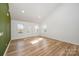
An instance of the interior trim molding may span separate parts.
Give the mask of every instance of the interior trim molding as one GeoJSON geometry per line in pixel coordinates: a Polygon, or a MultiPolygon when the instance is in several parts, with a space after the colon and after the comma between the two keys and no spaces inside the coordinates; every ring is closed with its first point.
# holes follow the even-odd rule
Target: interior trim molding
{"type": "Polygon", "coordinates": [[[31,36],[22,38],[14,39],[10,39],[12,40],[16,40],[25,39],[31,37],[42,37],[39,35],[35,36],[31,36]]]}
{"type": "Polygon", "coordinates": [[[3,56],[6,56],[6,54],[10,45],[11,40],[10,40],[4,53],[3,56]]]}
{"type": "Polygon", "coordinates": [[[48,39],[53,39],[59,41],[60,41],[71,44],[78,45],[79,45],[79,44],[77,44],[73,42],[63,41],[64,40],[59,40],[55,38],[48,37],[44,36],[40,36],[48,39]]]}

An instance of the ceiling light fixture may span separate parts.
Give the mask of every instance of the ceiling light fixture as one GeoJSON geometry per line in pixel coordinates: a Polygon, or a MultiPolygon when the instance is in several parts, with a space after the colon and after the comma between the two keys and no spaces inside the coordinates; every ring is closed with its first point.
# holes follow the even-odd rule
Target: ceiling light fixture
{"type": "Polygon", "coordinates": [[[21,12],[24,13],[26,11],[22,10],[21,12]]]}

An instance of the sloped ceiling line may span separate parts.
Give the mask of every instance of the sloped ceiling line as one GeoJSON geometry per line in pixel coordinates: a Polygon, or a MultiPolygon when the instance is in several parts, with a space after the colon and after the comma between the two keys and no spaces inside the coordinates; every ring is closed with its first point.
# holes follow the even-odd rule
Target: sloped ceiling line
{"type": "Polygon", "coordinates": [[[10,3],[9,5],[11,17],[12,20],[18,20],[29,21],[37,23],[39,23],[43,22],[46,18],[47,17],[50,15],[59,4],[57,3],[10,3]]]}

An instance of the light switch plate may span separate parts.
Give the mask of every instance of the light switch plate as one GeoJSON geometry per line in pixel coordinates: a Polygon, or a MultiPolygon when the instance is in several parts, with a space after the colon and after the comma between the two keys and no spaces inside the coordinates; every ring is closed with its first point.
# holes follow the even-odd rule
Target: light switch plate
{"type": "Polygon", "coordinates": [[[9,16],[9,13],[7,13],[7,16],[9,16]]]}
{"type": "Polygon", "coordinates": [[[0,32],[0,36],[3,36],[3,32],[0,32]]]}

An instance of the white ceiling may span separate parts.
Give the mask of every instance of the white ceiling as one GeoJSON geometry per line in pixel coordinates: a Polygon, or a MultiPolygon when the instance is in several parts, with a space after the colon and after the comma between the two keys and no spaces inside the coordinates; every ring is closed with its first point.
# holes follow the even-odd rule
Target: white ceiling
{"type": "Polygon", "coordinates": [[[59,4],[57,3],[10,3],[9,6],[10,11],[9,9],[11,15],[11,19],[16,20],[22,20],[29,21],[33,22],[40,23],[44,20],[47,18],[45,17],[48,17],[55,9],[59,4]]]}

